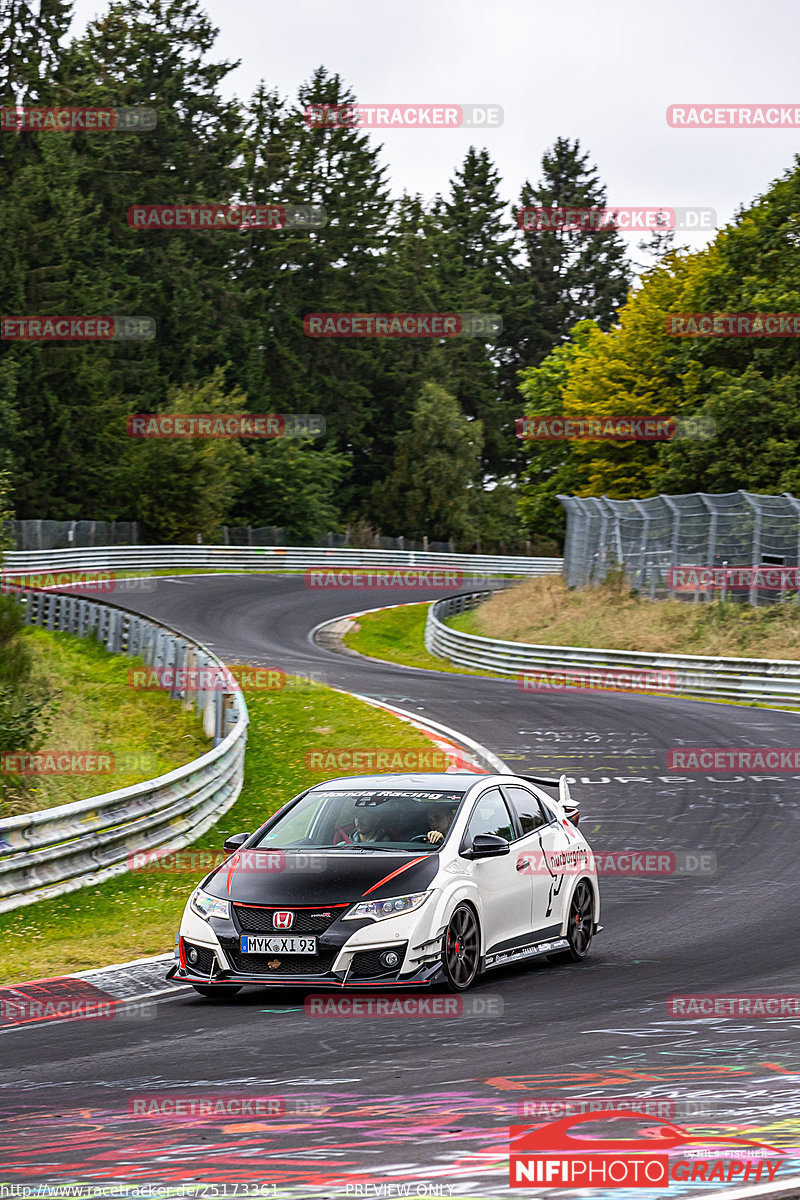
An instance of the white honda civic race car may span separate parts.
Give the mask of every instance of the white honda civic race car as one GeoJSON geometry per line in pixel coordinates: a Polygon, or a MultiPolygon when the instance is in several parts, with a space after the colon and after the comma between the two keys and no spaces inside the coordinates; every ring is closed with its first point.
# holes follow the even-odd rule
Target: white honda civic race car
{"type": "Polygon", "coordinates": [[[338,778],[313,786],[287,803],[255,832],[233,835],[223,845],[232,856],[211,872],[191,894],[181,922],[176,962],[167,976],[207,996],[227,996],[247,984],[337,988],[418,988],[442,983],[454,992],[466,990],[483,972],[543,955],[574,961],[584,960],[599,926],[599,888],[592,852],[578,828],[578,810],[565,779],[449,772],[440,774],[396,774],[338,778]]]}

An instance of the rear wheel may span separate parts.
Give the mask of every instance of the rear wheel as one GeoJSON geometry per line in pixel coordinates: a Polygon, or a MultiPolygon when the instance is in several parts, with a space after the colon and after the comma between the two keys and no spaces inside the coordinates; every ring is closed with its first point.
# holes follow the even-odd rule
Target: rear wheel
{"type": "Polygon", "coordinates": [[[211,986],[191,985],[196,992],[204,998],[225,1001],[231,999],[241,991],[241,986],[211,986]]]}
{"type": "Polygon", "coordinates": [[[566,936],[569,943],[569,949],[547,957],[554,962],[576,962],[585,959],[590,949],[594,927],[594,902],[592,889],[587,881],[583,880],[577,885],[571,901],[566,936]]]}
{"type": "Polygon", "coordinates": [[[451,991],[459,992],[468,989],[477,977],[480,960],[480,933],[476,915],[469,905],[462,904],[457,906],[452,915],[444,937],[442,960],[446,987],[451,991]]]}

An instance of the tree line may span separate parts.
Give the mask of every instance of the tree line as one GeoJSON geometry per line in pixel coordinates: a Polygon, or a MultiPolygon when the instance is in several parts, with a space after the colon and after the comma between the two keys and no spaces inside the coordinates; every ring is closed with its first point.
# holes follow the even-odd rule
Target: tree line
{"type": "Polygon", "coordinates": [[[800,168],[797,163],[699,253],[675,245],[670,232],[653,235],[637,286],[623,238],[610,224],[592,232],[520,230],[515,216],[519,207],[606,207],[606,187],[579,141],[561,137],[542,156],[512,203],[487,150],[472,145],[441,196],[391,195],[377,135],[353,127],[311,126],[304,117],[311,105],[351,105],[358,99],[340,76],[320,66],[290,100],[263,82],[246,101],[225,94],[225,80],[236,65],[214,55],[217,32],[196,0],[114,0],[80,37],[70,37],[70,0],[43,0],[34,13],[24,0],[0,0],[0,105],[153,108],[155,128],[107,133],[0,132],[0,314],[127,314],[154,320],[157,336],[145,342],[0,342],[0,469],[8,471],[18,518],[137,520],[146,539],[177,542],[212,536],[219,525],[283,525],[298,542],[349,527],[494,549],[547,551],[564,537],[559,492],[634,498],[660,491],[798,490],[797,338],[675,338],[665,333],[666,316],[687,311],[800,311],[800,168]],[[520,442],[514,422],[522,414],[701,414],[715,422],[716,435],[663,443],[520,442]],[[317,413],[326,421],[324,438],[153,440],[128,437],[126,418],[142,413],[317,413]],[[319,312],[481,312],[499,315],[503,330],[494,338],[323,338],[306,336],[304,318],[319,312]],[[131,227],[126,216],[131,206],[200,203],[318,206],[328,218],[317,228],[172,231],[131,227]]]}
{"type": "Polygon", "coordinates": [[[564,534],[564,511],[556,499],[558,493],[619,499],[694,492],[727,493],[742,489],[761,494],[800,493],[800,282],[800,156],[795,156],[792,166],[703,249],[693,253],[674,246],[674,234],[662,235],[665,252],[634,289],[610,328],[591,320],[577,321],[569,337],[538,364],[525,369],[520,380],[526,413],[595,418],[623,414],[671,414],[683,422],[682,434],[666,442],[529,442],[529,461],[520,484],[520,509],[524,524],[560,541],[564,534]],[[687,314],[749,314],[749,320],[718,320],[718,331],[733,329],[738,336],[677,336],[691,327],[687,314]],[[779,324],[765,314],[794,314],[779,324]]]}
{"type": "Polygon", "coordinates": [[[223,85],[234,64],[214,54],[217,32],[196,0],[116,1],[78,37],[71,37],[68,0],[43,0],[36,14],[21,0],[0,0],[0,101],[5,106],[109,106],[156,110],[156,128],[137,131],[0,134],[0,314],[127,314],[154,319],[157,335],[147,342],[0,342],[0,466],[10,473],[19,518],[138,520],[147,538],[175,542],[211,534],[217,525],[282,525],[300,540],[358,522],[389,534],[515,548],[538,532],[524,529],[516,513],[516,483],[526,458],[514,431],[520,408],[518,371],[543,361],[586,318],[609,330],[632,277],[623,239],[612,227],[581,239],[519,230],[514,213],[521,205],[605,205],[606,189],[579,142],[558,138],[511,204],[487,149],[471,146],[442,196],[390,195],[380,144],[359,128],[309,127],[304,114],[310,105],[355,103],[356,97],[340,77],[321,66],[291,100],[263,82],[246,102],[225,96],[223,85]],[[183,441],[132,439],[125,419],[136,412],[321,413],[327,434],[313,439],[183,441]],[[304,333],[304,317],[315,312],[485,312],[499,315],[503,330],[496,338],[312,338],[304,333]],[[322,205],[328,220],[319,228],[172,231],[133,228],[126,218],[132,205],[200,204],[322,205]]]}

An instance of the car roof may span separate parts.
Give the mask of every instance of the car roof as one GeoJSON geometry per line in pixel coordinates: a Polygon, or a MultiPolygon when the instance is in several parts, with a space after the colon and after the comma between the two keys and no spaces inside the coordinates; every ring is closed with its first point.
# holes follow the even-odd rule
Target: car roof
{"type": "Polygon", "coordinates": [[[465,793],[472,785],[492,777],[481,773],[467,772],[413,773],[377,774],[334,778],[314,785],[311,790],[347,790],[354,787],[361,789],[372,788],[376,790],[395,789],[424,790],[439,790],[465,793]]]}

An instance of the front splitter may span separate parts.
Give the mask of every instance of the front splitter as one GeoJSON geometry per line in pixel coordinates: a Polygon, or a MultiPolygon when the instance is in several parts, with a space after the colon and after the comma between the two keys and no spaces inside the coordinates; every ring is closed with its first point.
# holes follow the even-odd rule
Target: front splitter
{"type": "Polygon", "coordinates": [[[221,992],[232,986],[265,986],[284,989],[294,987],[306,989],[311,988],[338,990],[371,990],[380,989],[389,990],[431,987],[441,982],[443,977],[439,968],[433,974],[420,972],[406,979],[348,979],[326,976],[307,976],[275,977],[259,975],[242,975],[229,972],[221,972],[210,979],[204,975],[194,975],[177,965],[172,965],[165,978],[171,982],[212,988],[218,986],[221,992]]]}

